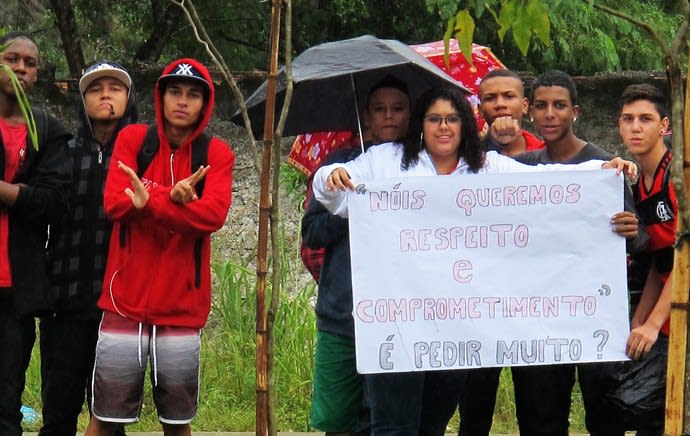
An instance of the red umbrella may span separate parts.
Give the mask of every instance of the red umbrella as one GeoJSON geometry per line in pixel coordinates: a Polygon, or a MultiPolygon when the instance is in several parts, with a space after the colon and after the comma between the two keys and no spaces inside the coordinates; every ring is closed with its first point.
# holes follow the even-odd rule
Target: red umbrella
{"type": "Polygon", "coordinates": [[[315,132],[298,135],[293,144],[287,159],[290,164],[308,176],[317,168],[321,165],[323,158],[332,151],[337,148],[352,144],[355,134],[351,131],[326,131],[324,132],[315,132]]]}
{"type": "MultiPolygon", "coordinates": [[[[444,44],[443,40],[409,46],[425,57],[435,65],[459,82],[472,92],[468,97],[474,110],[479,129],[483,132],[486,128],[486,123],[480,115],[478,109],[479,100],[478,96],[480,80],[489,72],[496,69],[506,69],[505,65],[494,55],[488,47],[473,44],[472,54],[473,66],[469,64],[460,50],[456,40],[451,38],[449,49],[450,69],[446,66],[444,58],[444,44]]],[[[352,143],[352,132],[317,132],[297,136],[286,161],[308,176],[319,166],[325,156],[335,149],[352,143]]]]}
{"type": "Polygon", "coordinates": [[[497,69],[505,69],[506,67],[491,51],[488,47],[482,46],[477,44],[473,44],[472,53],[473,66],[468,63],[458,46],[457,40],[451,38],[449,46],[449,51],[450,69],[446,66],[444,58],[444,41],[438,41],[415,45],[410,45],[414,50],[421,54],[449,75],[460,82],[467,88],[477,95],[479,91],[479,84],[482,78],[491,71],[497,69]]]}

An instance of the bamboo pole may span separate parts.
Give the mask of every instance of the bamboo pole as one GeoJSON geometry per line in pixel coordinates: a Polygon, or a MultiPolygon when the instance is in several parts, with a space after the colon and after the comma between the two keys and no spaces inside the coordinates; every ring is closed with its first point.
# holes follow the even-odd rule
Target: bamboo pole
{"type": "Polygon", "coordinates": [[[267,318],[265,306],[266,280],[268,270],[267,265],[267,256],[269,221],[271,210],[271,204],[269,194],[272,153],[274,138],[274,113],[276,101],[276,88],[278,64],[278,51],[280,31],[280,16],[282,0],[273,0],[271,18],[270,51],[269,57],[265,113],[264,134],[259,209],[258,245],[257,250],[257,285],[256,308],[256,436],[267,436],[269,416],[268,410],[269,398],[268,387],[267,328],[267,318]]]}
{"type": "Polygon", "coordinates": [[[284,54],[286,86],[285,94],[279,120],[275,130],[275,140],[273,148],[273,186],[272,199],[273,205],[271,209],[270,226],[270,232],[272,248],[272,288],[271,297],[267,312],[267,373],[269,386],[268,405],[268,430],[269,436],[277,436],[276,409],[276,394],[274,373],[275,361],[275,323],[280,303],[280,297],[282,292],[281,275],[282,262],[281,257],[280,228],[280,204],[279,199],[280,193],[281,139],[287,117],[293,91],[292,70],[292,45],[291,41],[292,27],[292,7],[291,0],[283,0],[284,10],[284,54]]]}
{"type": "MultiPolygon", "coordinates": [[[[666,396],[665,433],[670,436],[682,436],[684,424],[687,419],[684,405],[687,388],[685,378],[687,362],[687,311],[688,295],[687,291],[688,275],[688,244],[684,243],[676,254],[678,260],[674,261],[674,265],[672,278],[673,282],[671,313],[666,396]]],[[[684,231],[688,229],[678,229],[684,231]]]]}
{"type": "MultiPolygon", "coordinates": [[[[688,230],[688,223],[683,219],[679,217],[677,226],[678,244],[674,259],[671,305],[667,384],[666,389],[666,399],[665,434],[671,436],[680,436],[686,433],[690,424],[688,417],[688,408],[684,406],[688,395],[688,382],[685,377],[689,370],[690,361],[687,357],[689,351],[687,342],[688,330],[688,292],[690,280],[689,262],[690,254],[690,245],[687,236],[688,230]]],[[[675,121],[673,131],[682,132],[683,143],[682,154],[682,171],[686,193],[690,187],[690,133],[689,124],[682,118],[675,121]]],[[[687,117],[690,112],[690,90],[686,84],[686,91],[683,114],[687,117]]],[[[680,154],[681,147],[676,147],[678,141],[674,139],[674,151],[680,154]]],[[[679,168],[675,165],[674,170],[679,168]]]]}

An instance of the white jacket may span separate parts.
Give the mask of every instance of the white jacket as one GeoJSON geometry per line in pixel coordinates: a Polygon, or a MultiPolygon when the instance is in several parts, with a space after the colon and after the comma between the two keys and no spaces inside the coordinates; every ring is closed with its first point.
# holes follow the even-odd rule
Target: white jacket
{"type": "MultiPolygon", "coordinates": [[[[401,168],[403,153],[403,148],[402,144],[390,142],[373,147],[353,160],[345,163],[336,163],[322,167],[315,173],[313,180],[313,191],[315,198],[325,206],[331,213],[344,217],[348,217],[347,192],[338,190],[330,191],[326,188],[327,178],[335,168],[341,167],[346,169],[352,181],[356,185],[372,179],[438,175],[430,155],[424,149],[420,152],[417,164],[405,170],[401,168]]],[[[600,169],[604,161],[598,160],[592,160],[576,165],[552,164],[532,166],[520,163],[506,156],[501,155],[495,151],[488,151],[486,155],[484,165],[477,173],[501,173],[539,171],[586,170],[600,169]]],[[[466,162],[461,158],[451,175],[466,174],[472,174],[466,162]]]]}

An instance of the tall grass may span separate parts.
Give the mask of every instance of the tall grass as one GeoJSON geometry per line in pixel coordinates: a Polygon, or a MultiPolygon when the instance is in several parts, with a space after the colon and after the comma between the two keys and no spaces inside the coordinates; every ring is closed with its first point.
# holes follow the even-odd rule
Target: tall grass
{"type": "MultiPolygon", "coordinates": [[[[199,431],[249,431],[255,428],[255,271],[229,262],[214,265],[214,298],[209,322],[202,335],[201,368],[201,381],[198,414],[192,424],[193,429],[199,431]]],[[[314,285],[308,285],[300,289],[291,289],[285,293],[275,323],[275,358],[274,377],[276,389],[277,424],[280,431],[303,431],[307,429],[310,406],[312,366],[315,343],[315,318],[312,304],[316,290],[314,285]]],[[[36,343],[27,376],[27,384],[23,399],[23,403],[40,412],[40,362],[36,343]]],[[[145,398],[140,421],[127,427],[127,431],[158,431],[160,427],[150,391],[150,384],[146,381],[145,398]]],[[[82,432],[88,423],[88,412],[85,407],[79,421],[79,428],[82,432]]],[[[41,423],[41,419],[33,424],[25,423],[25,431],[37,431],[41,423]]],[[[283,281],[290,281],[286,276],[283,281]]]]}
{"type": "MultiPolygon", "coordinates": [[[[254,428],[255,372],[255,301],[254,272],[232,263],[225,263],[214,268],[218,283],[214,307],[213,322],[207,329],[206,341],[212,348],[206,356],[202,370],[202,398],[207,389],[214,391],[228,391],[224,397],[229,400],[214,406],[237,411],[232,413],[233,419],[225,422],[225,428],[203,427],[201,415],[196,426],[201,430],[250,430],[254,428]],[[236,424],[229,428],[228,423],[236,424]]],[[[284,292],[283,302],[277,315],[274,328],[275,345],[274,377],[275,383],[278,428],[284,431],[304,431],[307,427],[310,401],[313,352],[315,344],[315,321],[312,303],[315,293],[315,285],[309,285],[301,289],[284,292]]]]}

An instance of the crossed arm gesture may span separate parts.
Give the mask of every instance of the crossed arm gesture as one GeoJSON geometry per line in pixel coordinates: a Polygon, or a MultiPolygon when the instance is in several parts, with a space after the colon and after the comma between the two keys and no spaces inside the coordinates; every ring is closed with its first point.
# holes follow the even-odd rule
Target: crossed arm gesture
{"type": "MultiPolygon", "coordinates": [[[[190,176],[177,182],[170,191],[170,199],[174,202],[180,204],[185,204],[198,199],[195,189],[196,184],[204,178],[210,167],[209,165],[202,166],[190,176]]],[[[131,199],[132,203],[137,210],[143,209],[148,201],[149,195],[144,184],[133,169],[120,161],[118,164],[118,168],[128,175],[132,186],[125,189],[125,194],[131,199]]]]}

